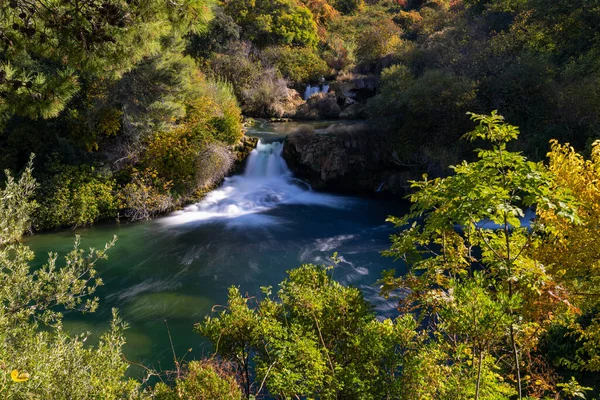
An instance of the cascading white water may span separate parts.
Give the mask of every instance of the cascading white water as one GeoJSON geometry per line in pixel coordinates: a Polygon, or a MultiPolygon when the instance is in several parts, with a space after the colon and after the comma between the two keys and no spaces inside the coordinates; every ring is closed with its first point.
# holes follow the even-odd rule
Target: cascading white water
{"type": "MultiPolygon", "coordinates": [[[[309,189],[306,184],[300,184],[293,176],[282,156],[283,144],[279,142],[267,143],[259,141],[256,147],[249,156],[244,174],[227,178],[221,187],[209,193],[203,201],[189,206],[182,210],[162,220],[168,224],[180,224],[190,222],[229,218],[235,218],[251,214],[257,214],[273,208],[281,204],[294,204],[317,205],[332,207],[340,207],[346,202],[343,198],[314,192],[309,189]]],[[[264,217],[245,221],[245,223],[268,223],[274,219],[264,217]]]]}
{"type": "Polygon", "coordinates": [[[292,174],[282,156],[283,144],[279,142],[274,142],[269,144],[265,144],[259,141],[256,148],[251,153],[248,159],[246,168],[244,174],[245,178],[259,178],[290,177],[292,174]]]}
{"type": "Polygon", "coordinates": [[[325,84],[321,84],[316,86],[307,85],[304,94],[303,98],[304,100],[308,100],[312,95],[319,93],[327,93],[329,90],[329,85],[325,84]]]}

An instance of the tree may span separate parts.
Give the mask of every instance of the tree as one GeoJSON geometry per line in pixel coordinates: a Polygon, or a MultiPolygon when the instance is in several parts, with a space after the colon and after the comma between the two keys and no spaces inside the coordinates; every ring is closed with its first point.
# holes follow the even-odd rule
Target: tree
{"type": "Polygon", "coordinates": [[[190,34],[188,38],[188,44],[186,52],[196,58],[207,58],[213,53],[218,53],[226,51],[233,41],[238,41],[240,38],[241,27],[236,24],[231,16],[226,14],[223,8],[217,6],[214,10],[214,18],[211,22],[207,30],[203,32],[190,34]]]}
{"type": "Polygon", "coordinates": [[[360,10],[364,5],[364,0],[334,0],[333,3],[334,7],[339,11],[344,14],[353,14],[360,10]]]}
{"type": "Polygon", "coordinates": [[[330,75],[330,70],[325,61],[321,59],[314,49],[309,47],[305,47],[273,46],[263,50],[261,56],[267,66],[276,67],[289,82],[296,85],[308,82],[316,82],[325,77],[330,75]]]}
{"type": "Polygon", "coordinates": [[[600,168],[600,141],[593,144],[590,158],[586,159],[567,144],[562,146],[556,141],[552,141],[549,156],[549,170],[556,175],[555,186],[569,189],[577,203],[577,211],[582,223],[577,225],[570,224],[547,211],[538,212],[540,223],[556,227],[553,240],[545,242],[538,250],[538,256],[548,267],[549,272],[555,276],[562,290],[556,293],[566,300],[561,304],[562,314],[555,310],[557,316],[554,321],[558,331],[563,335],[572,338],[578,345],[570,352],[561,354],[553,361],[573,371],[600,371],[600,320],[597,313],[600,306],[598,287],[600,283],[600,240],[598,233],[597,221],[600,217],[600,183],[598,179],[600,168]]]}
{"type": "Polygon", "coordinates": [[[0,39],[4,48],[0,61],[0,122],[4,122],[14,114],[35,118],[55,118],[79,91],[83,82],[95,77],[117,79],[145,57],[155,53],[163,36],[175,31],[182,33],[201,30],[206,26],[210,13],[207,0],[184,0],[175,2],[153,1],[138,2],[85,0],[74,2],[11,0],[0,5],[0,39]]]}
{"type": "MultiPolygon", "coordinates": [[[[519,128],[505,123],[501,116],[494,112],[490,115],[471,114],[472,119],[478,123],[476,129],[464,136],[470,140],[484,140],[492,144],[492,150],[478,150],[478,161],[470,163],[466,162],[452,167],[454,174],[448,178],[412,182],[416,192],[410,196],[413,205],[409,214],[402,218],[390,218],[402,231],[392,239],[392,247],[385,254],[404,260],[409,272],[397,278],[392,270],[386,273],[382,281],[382,292],[388,294],[401,287],[407,293],[400,303],[403,308],[418,311],[422,321],[428,321],[427,327],[434,333],[451,328],[449,332],[461,333],[462,343],[472,348],[479,361],[472,364],[477,385],[476,398],[481,388],[481,370],[484,352],[492,352],[497,359],[509,355],[512,360],[507,367],[519,398],[523,396],[523,364],[529,375],[536,374],[533,366],[527,364],[525,355],[531,353],[547,319],[545,312],[555,304],[558,283],[535,252],[552,230],[537,221],[526,221],[526,209],[534,209],[539,213],[549,213],[570,222],[578,221],[573,198],[555,186],[552,173],[542,164],[529,161],[521,154],[508,151],[507,144],[518,137],[519,128]],[[467,289],[470,297],[481,297],[478,314],[482,322],[473,324],[463,317],[474,312],[471,305],[454,294],[467,289]],[[477,329],[478,335],[467,335],[465,330],[477,329]],[[503,333],[502,339],[492,346],[498,339],[496,330],[503,333]],[[494,303],[499,304],[502,312],[494,307],[494,303]],[[437,313],[441,307],[445,313],[437,313]],[[459,326],[471,323],[471,327],[459,326]]],[[[455,346],[454,353],[461,348],[455,346]]]]}
{"type": "Polygon", "coordinates": [[[225,0],[224,5],[225,11],[242,29],[242,37],[253,42],[258,46],[275,45],[281,44],[286,45],[314,46],[318,43],[317,26],[309,9],[301,3],[294,0],[225,0]]]}
{"type": "Polygon", "coordinates": [[[263,288],[264,299],[254,300],[242,296],[238,288],[230,288],[227,308],[215,317],[208,317],[195,328],[214,343],[216,354],[236,364],[243,378],[245,394],[260,393],[264,387],[270,395],[283,399],[306,396],[325,399],[348,398],[356,399],[397,398],[400,388],[396,379],[403,355],[401,348],[408,348],[413,339],[415,324],[411,316],[381,322],[376,319],[369,304],[358,289],[345,287],[333,280],[325,268],[312,265],[304,265],[288,272],[288,278],[282,282],[276,296],[272,297],[271,288],[263,288]]]}
{"type": "Polygon", "coordinates": [[[356,56],[358,63],[367,66],[376,63],[386,56],[391,55],[401,42],[400,37],[401,30],[391,19],[384,19],[374,26],[364,31],[358,38],[358,44],[356,50],[356,56]]]}
{"type": "Polygon", "coordinates": [[[379,93],[368,101],[368,114],[386,129],[389,133],[393,149],[401,165],[424,165],[429,169],[444,169],[449,165],[460,160],[465,146],[459,147],[458,140],[469,120],[463,114],[474,104],[476,96],[476,82],[447,70],[439,69],[425,71],[422,75],[415,77],[407,66],[400,64],[382,70],[379,93]],[[424,144],[422,135],[427,135],[428,140],[424,144]]]}
{"type": "Polygon", "coordinates": [[[114,245],[114,239],[101,250],[91,249],[86,255],[80,247],[78,237],[72,251],[66,255],[64,266],[59,266],[57,254],[51,253],[46,264],[34,270],[30,264],[34,256],[28,246],[19,243],[22,234],[29,224],[28,220],[36,205],[30,201],[36,184],[32,176],[31,161],[17,182],[9,173],[6,186],[0,190],[0,213],[3,225],[0,234],[0,395],[4,398],[24,399],[33,397],[59,399],[77,398],[81,399],[130,397],[137,392],[139,384],[124,377],[129,364],[123,360],[121,349],[124,343],[123,330],[125,326],[114,310],[111,328],[101,338],[97,348],[85,346],[87,335],[72,337],[62,330],[62,314],[64,310],[75,310],[92,313],[98,305],[98,299],[92,297],[95,290],[103,282],[96,274],[95,265],[98,260],[105,259],[107,251],[114,245]]]}

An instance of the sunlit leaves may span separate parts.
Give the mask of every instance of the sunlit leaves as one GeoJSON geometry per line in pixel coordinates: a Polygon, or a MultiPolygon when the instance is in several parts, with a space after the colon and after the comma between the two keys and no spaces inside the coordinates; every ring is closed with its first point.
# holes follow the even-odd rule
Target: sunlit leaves
{"type": "Polygon", "coordinates": [[[563,289],[561,295],[565,300],[562,305],[567,312],[582,316],[578,318],[574,317],[562,319],[562,323],[567,326],[571,336],[575,337],[581,345],[575,354],[566,354],[575,361],[569,363],[569,368],[596,371],[600,370],[600,322],[596,316],[599,303],[600,265],[600,238],[598,234],[598,223],[600,216],[600,141],[593,144],[590,158],[586,159],[568,145],[561,145],[552,140],[549,156],[549,167],[556,177],[556,186],[569,189],[577,202],[577,212],[582,224],[574,225],[556,215],[550,210],[543,210],[539,213],[540,223],[554,227],[552,239],[538,249],[538,256],[546,262],[549,270],[559,281],[563,289]]]}
{"type": "Polygon", "coordinates": [[[125,327],[114,310],[111,328],[101,338],[96,348],[84,345],[90,334],[72,337],[62,330],[62,318],[65,311],[93,312],[98,304],[98,299],[93,297],[95,291],[102,283],[95,270],[95,265],[98,260],[106,258],[107,251],[114,245],[115,238],[101,250],[90,249],[87,253],[79,247],[79,237],[75,242],[74,248],[64,257],[64,262],[60,262],[57,253],[49,254],[47,263],[34,269],[30,263],[34,258],[33,250],[18,242],[28,226],[35,206],[30,200],[36,185],[31,175],[31,162],[18,180],[9,177],[6,187],[0,191],[0,212],[2,224],[0,235],[0,360],[0,398],[75,398],[80,399],[129,397],[138,391],[138,384],[123,377],[129,365],[122,359],[121,349],[124,343],[123,331],[125,327]],[[9,366],[12,370],[9,385],[6,380],[9,366]]]}
{"type": "Polygon", "coordinates": [[[459,356],[461,344],[471,348],[480,361],[471,363],[478,396],[483,389],[481,379],[484,374],[481,369],[487,356],[513,358],[506,371],[513,373],[520,393],[521,354],[535,350],[536,341],[548,319],[543,313],[554,303],[559,284],[542,258],[537,257],[536,251],[550,234],[551,223],[543,224],[526,218],[530,210],[549,214],[566,226],[578,220],[574,199],[565,189],[556,187],[553,174],[543,164],[530,162],[522,154],[507,151],[507,143],[517,138],[519,131],[517,127],[505,123],[503,117],[494,112],[490,115],[470,114],[478,126],[464,137],[470,140],[483,140],[492,144],[492,148],[477,150],[478,161],[452,166],[454,174],[446,178],[413,182],[414,193],[409,197],[413,204],[410,214],[401,219],[390,218],[402,231],[392,237],[392,247],[384,254],[402,259],[409,269],[408,274],[397,278],[388,271],[382,280],[382,292],[388,295],[401,288],[404,294],[400,300],[402,308],[417,310],[432,334],[447,345],[448,357],[459,356]]]}
{"type": "Polygon", "coordinates": [[[276,296],[271,297],[271,288],[264,288],[265,299],[243,298],[237,288],[230,289],[227,308],[215,317],[208,317],[196,328],[213,342],[217,354],[237,364],[248,393],[263,381],[269,393],[280,398],[290,398],[301,396],[333,399],[344,397],[356,399],[397,398],[400,394],[399,366],[406,355],[414,350],[413,343],[416,335],[414,319],[408,315],[394,321],[388,320],[380,322],[375,319],[370,307],[358,289],[345,287],[331,279],[327,269],[311,265],[304,265],[288,272],[289,277],[282,282],[276,296]],[[250,359],[254,363],[254,386],[250,381],[253,374],[247,372],[251,367],[250,359]]]}

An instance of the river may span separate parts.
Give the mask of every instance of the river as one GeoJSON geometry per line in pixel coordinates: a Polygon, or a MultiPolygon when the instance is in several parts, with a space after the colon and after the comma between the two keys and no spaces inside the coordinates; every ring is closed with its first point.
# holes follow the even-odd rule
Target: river
{"type": "MultiPolygon", "coordinates": [[[[243,174],[228,178],[220,188],[212,192],[201,202],[171,215],[151,221],[136,223],[105,224],[83,229],[34,235],[26,240],[36,254],[36,264],[41,264],[51,250],[63,255],[72,247],[75,234],[81,235],[83,247],[100,247],[115,235],[119,236],[116,245],[109,253],[109,260],[100,262],[96,267],[105,284],[97,292],[100,302],[99,310],[91,314],[67,313],[64,323],[65,329],[72,333],[91,332],[90,343],[95,342],[99,333],[108,328],[113,307],[118,308],[122,317],[129,325],[124,353],[129,360],[160,370],[173,369],[173,360],[167,326],[173,339],[176,354],[189,360],[211,354],[211,349],[201,337],[193,332],[194,324],[210,313],[213,306],[226,304],[227,288],[234,284],[250,295],[259,295],[261,286],[276,286],[285,276],[285,271],[304,263],[328,264],[330,255],[337,251],[341,261],[334,269],[334,278],[345,284],[360,287],[382,317],[393,313],[394,303],[380,298],[375,283],[383,270],[400,266],[392,260],[381,257],[380,252],[389,246],[389,237],[394,228],[384,221],[389,214],[399,215],[406,212],[406,202],[378,197],[367,198],[345,197],[311,191],[304,183],[295,179],[280,156],[282,143],[276,142],[295,128],[295,123],[275,124],[259,121],[247,134],[261,137],[261,141],[249,158],[243,174]]],[[[314,124],[315,129],[326,129],[329,123],[314,124]]],[[[134,367],[131,374],[141,373],[134,367]]]]}

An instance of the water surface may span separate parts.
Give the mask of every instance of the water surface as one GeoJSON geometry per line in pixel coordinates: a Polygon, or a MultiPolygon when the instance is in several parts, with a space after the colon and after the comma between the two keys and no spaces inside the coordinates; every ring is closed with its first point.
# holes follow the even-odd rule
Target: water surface
{"type": "Polygon", "coordinates": [[[107,261],[100,262],[97,266],[105,285],[97,291],[102,305],[96,313],[85,315],[70,313],[65,318],[65,328],[74,333],[89,331],[94,335],[108,328],[111,316],[111,308],[118,307],[121,315],[129,324],[125,353],[128,359],[163,370],[172,368],[172,354],[167,329],[168,324],[178,356],[182,356],[190,349],[187,360],[210,354],[211,349],[200,336],[193,332],[193,325],[209,313],[214,305],[226,303],[227,289],[233,285],[239,286],[244,294],[259,295],[261,286],[276,286],[285,276],[285,271],[304,263],[328,264],[331,255],[338,251],[341,262],[334,270],[335,278],[345,284],[360,287],[381,316],[393,314],[394,303],[380,298],[374,285],[383,270],[400,266],[380,256],[380,252],[389,246],[389,236],[394,230],[384,221],[389,214],[399,215],[406,211],[405,203],[382,198],[352,198],[312,192],[302,183],[295,179],[281,158],[281,143],[269,143],[261,143],[251,156],[244,174],[228,178],[222,187],[213,192],[203,201],[172,215],[152,221],[127,224],[107,224],[79,230],[36,235],[26,240],[37,254],[36,262],[40,264],[50,250],[65,254],[72,246],[75,233],[81,235],[83,247],[100,247],[117,234],[118,240],[107,261]]]}

